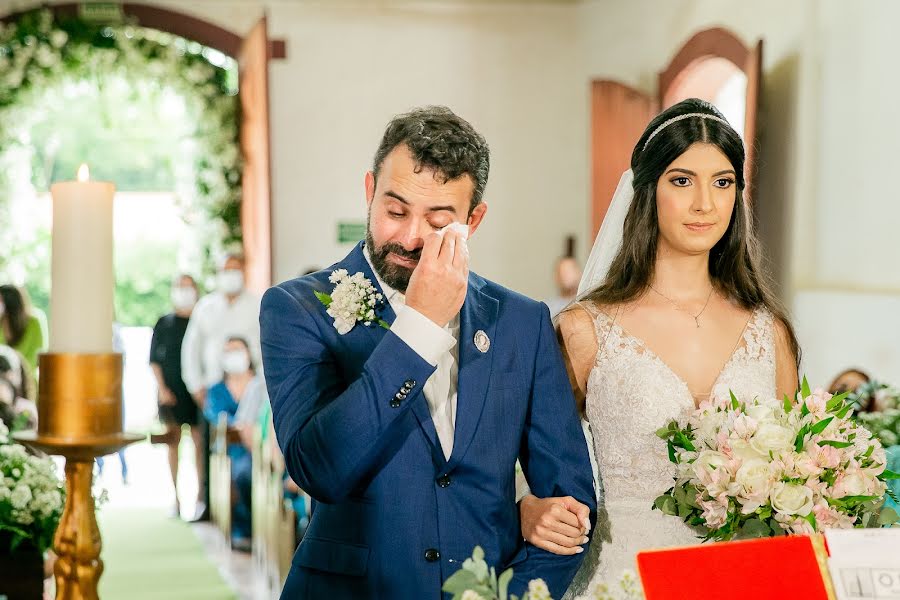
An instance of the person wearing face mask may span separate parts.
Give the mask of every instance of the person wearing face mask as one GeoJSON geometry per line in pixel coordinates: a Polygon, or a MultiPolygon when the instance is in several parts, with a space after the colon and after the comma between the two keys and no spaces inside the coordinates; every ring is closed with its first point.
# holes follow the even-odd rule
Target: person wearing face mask
{"type": "MultiPolygon", "coordinates": [[[[169,463],[175,495],[173,516],[180,517],[180,506],[177,482],[179,452],[182,430],[185,425],[189,426],[195,447],[198,484],[203,481],[204,455],[200,411],[183,380],[181,354],[183,341],[190,317],[198,298],[198,287],[193,277],[182,273],[173,280],[171,291],[173,312],[161,317],[155,325],[151,341],[149,362],[158,386],[158,411],[160,419],[167,429],[162,436],[152,436],[152,441],[164,443],[168,446],[169,463]]],[[[200,492],[202,485],[198,485],[198,503],[204,502],[200,492]]]]}
{"type": "Polygon", "coordinates": [[[251,428],[257,417],[262,400],[266,398],[261,378],[257,377],[247,340],[233,335],[225,342],[221,362],[225,375],[221,381],[209,388],[203,414],[209,424],[214,425],[218,422],[220,413],[226,413],[228,420],[228,455],[231,461],[232,495],[236,500],[233,504],[231,545],[235,550],[249,551],[251,528],[251,497],[252,463],[250,449],[252,437],[251,428]]]}
{"type": "MultiPolygon", "coordinates": [[[[207,401],[207,390],[223,379],[222,348],[229,337],[235,336],[247,340],[252,361],[258,365],[260,361],[260,338],[258,321],[260,297],[246,289],[243,274],[244,262],[243,257],[237,254],[229,254],[225,258],[217,275],[215,291],[201,298],[193,309],[183,340],[181,354],[183,380],[198,406],[203,409],[207,401]]],[[[203,502],[199,506],[194,520],[208,520],[208,485],[205,478],[202,487],[203,502]]],[[[208,453],[209,441],[208,426],[203,425],[205,462],[208,471],[208,453]]]]}

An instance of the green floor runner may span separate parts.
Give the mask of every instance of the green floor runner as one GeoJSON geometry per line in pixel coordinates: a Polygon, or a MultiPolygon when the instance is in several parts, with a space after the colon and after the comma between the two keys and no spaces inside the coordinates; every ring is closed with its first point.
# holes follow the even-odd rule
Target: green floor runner
{"type": "Polygon", "coordinates": [[[102,600],[236,600],[236,595],[226,584],[206,555],[201,544],[188,524],[170,517],[161,509],[116,509],[105,507],[99,511],[98,517],[103,539],[102,558],[106,566],[100,580],[99,595],[102,600]]]}

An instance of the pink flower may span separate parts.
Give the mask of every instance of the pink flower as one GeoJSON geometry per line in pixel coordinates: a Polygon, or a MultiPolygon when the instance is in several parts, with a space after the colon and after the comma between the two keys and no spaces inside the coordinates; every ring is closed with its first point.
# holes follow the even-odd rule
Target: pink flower
{"type": "Polygon", "coordinates": [[[840,465],[842,456],[838,449],[831,446],[820,446],[813,444],[811,446],[811,456],[818,466],[824,469],[835,469],[840,465]]]}
{"type": "Polygon", "coordinates": [[[740,439],[748,440],[757,431],[758,425],[755,419],[746,415],[742,414],[734,420],[733,427],[734,432],[740,439]]]}
{"type": "Polygon", "coordinates": [[[805,404],[808,410],[815,415],[823,415],[826,411],[827,402],[831,399],[832,395],[821,388],[816,388],[812,395],[805,399],[805,404]]]}
{"type": "Polygon", "coordinates": [[[724,525],[727,519],[727,513],[728,503],[727,499],[721,498],[709,500],[700,500],[698,502],[703,510],[702,518],[710,529],[716,529],[724,525]]]}
{"type": "Polygon", "coordinates": [[[852,517],[842,513],[828,506],[826,502],[820,501],[813,509],[819,528],[834,528],[845,529],[853,527],[856,517],[852,517]]]}

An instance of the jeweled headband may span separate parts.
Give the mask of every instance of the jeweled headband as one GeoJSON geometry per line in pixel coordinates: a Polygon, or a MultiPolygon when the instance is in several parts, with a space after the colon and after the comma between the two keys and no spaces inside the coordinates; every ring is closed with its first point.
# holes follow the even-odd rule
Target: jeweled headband
{"type": "Polygon", "coordinates": [[[671,118],[659,125],[651,134],[646,141],[642,151],[646,150],[651,140],[664,129],[668,126],[674,123],[688,118],[695,117],[714,120],[724,124],[729,127],[732,127],[726,120],[713,114],[705,113],[688,113],[671,118]]]}

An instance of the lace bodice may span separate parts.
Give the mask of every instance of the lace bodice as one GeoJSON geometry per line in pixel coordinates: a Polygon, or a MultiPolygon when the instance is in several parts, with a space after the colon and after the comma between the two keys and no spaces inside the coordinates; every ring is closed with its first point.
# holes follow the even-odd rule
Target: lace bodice
{"type": "MultiPolygon", "coordinates": [[[[654,433],[674,417],[683,423],[696,403],[686,383],[641,340],[629,334],[605,313],[590,305],[582,304],[592,317],[598,348],[595,361],[588,378],[586,392],[586,413],[593,439],[593,452],[599,472],[602,506],[591,548],[571,592],[583,593],[588,582],[616,579],[624,568],[635,569],[634,556],[640,549],[697,543],[696,534],[675,518],[651,510],[654,499],[672,486],[673,465],[669,462],[665,443],[654,433]]],[[[774,396],[776,389],[775,325],[773,315],[764,309],[757,309],[752,314],[733,353],[720,372],[711,391],[711,397],[718,398],[733,392],[740,396],[774,396]]]]}

